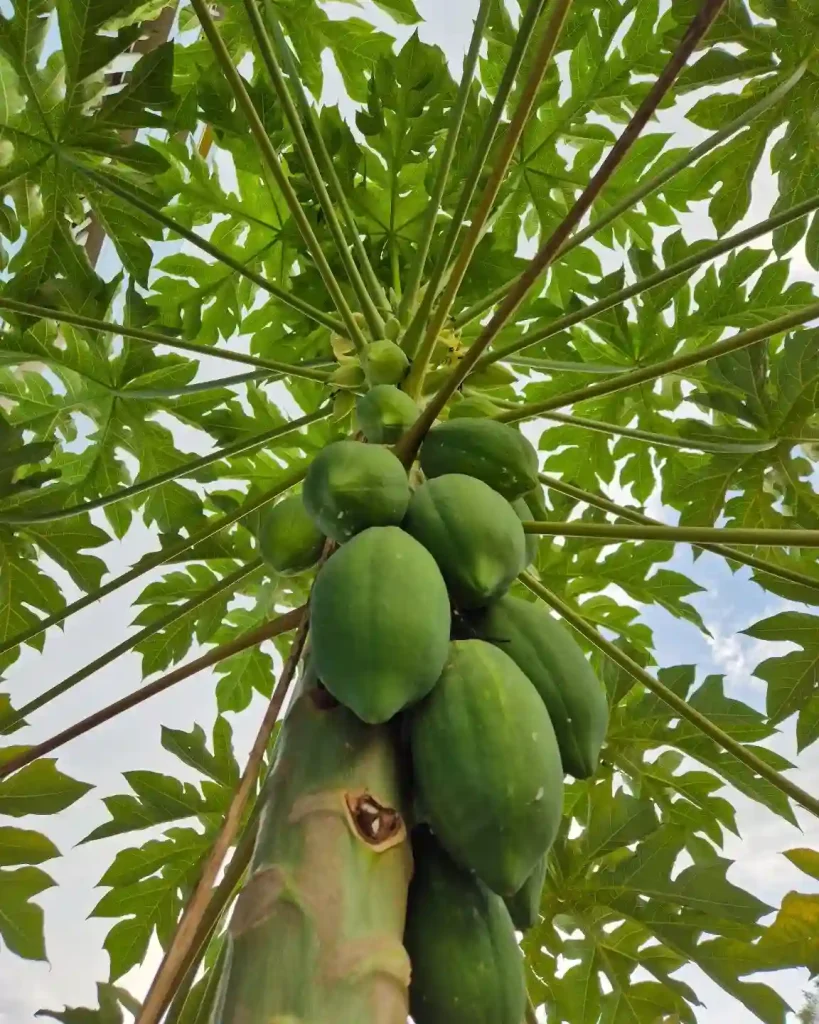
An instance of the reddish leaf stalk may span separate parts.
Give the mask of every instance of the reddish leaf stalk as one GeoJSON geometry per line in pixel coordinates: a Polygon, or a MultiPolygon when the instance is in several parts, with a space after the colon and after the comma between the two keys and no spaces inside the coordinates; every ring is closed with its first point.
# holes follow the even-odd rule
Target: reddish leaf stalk
{"type": "Polygon", "coordinates": [[[258,731],[243,774],[229,807],[223,824],[204,866],[195,890],[184,911],[144,1002],[136,1024],[158,1024],[169,995],[195,944],[201,922],[206,913],[213,894],[213,888],[224,860],[237,835],[245,808],[255,787],[264,755],[299,661],[306,640],[309,621],[306,607],[298,608],[299,629],[258,731]]]}
{"type": "Polygon", "coordinates": [[[195,674],[241,651],[296,628],[301,620],[306,606],[301,606],[208,652],[187,665],[181,666],[162,677],[98,711],[52,737],[34,746],[0,766],[0,780],[76,738],[91,731],[99,726],[195,674]]]}

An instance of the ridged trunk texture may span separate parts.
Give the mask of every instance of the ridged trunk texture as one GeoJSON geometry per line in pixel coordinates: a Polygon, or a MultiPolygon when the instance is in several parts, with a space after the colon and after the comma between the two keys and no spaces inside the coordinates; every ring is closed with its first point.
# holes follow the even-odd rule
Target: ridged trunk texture
{"type": "Polygon", "coordinates": [[[407,896],[412,867],[393,731],[387,726],[365,725],[322,690],[304,681],[282,727],[275,764],[263,796],[259,833],[248,881],[238,901],[229,928],[227,959],[212,1024],[406,1024],[410,962],[402,944],[407,896]]]}

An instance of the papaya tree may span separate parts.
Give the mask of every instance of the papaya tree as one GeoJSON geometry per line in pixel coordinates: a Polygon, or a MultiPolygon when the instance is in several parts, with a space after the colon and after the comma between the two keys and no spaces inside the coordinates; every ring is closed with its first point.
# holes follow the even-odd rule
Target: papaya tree
{"type": "Polygon", "coordinates": [[[385,1024],[690,1022],[709,1019],[701,982],[727,999],[734,1019],[783,1024],[789,1011],[775,972],[819,967],[819,853],[806,845],[777,851],[772,872],[804,879],[775,906],[729,877],[744,821],[813,828],[819,807],[807,768],[819,736],[819,211],[819,9],[807,0],[474,0],[456,5],[404,0],[325,6],[315,0],[0,0],[0,816],[0,964],[10,979],[25,961],[47,961],[49,863],[60,863],[53,818],[80,804],[88,847],[118,837],[91,918],[112,923],[103,941],[111,963],[94,1008],[14,1004],[67,1024],[385,1024]],[[70,766],[72,743],[128,720],[138,707],[153,725],[124,781],[99,766],[104,808],[70,766]],[[52,645],[126,598],[133,627],[101,638],[77,670],[45,674],[52,645]],[[740,687],[694,654],[717,642],[728,608],[752,608],[734,627],[753,644],[740,687]],[[98,672],[139,663],[143,682],[82,712],[98,672]],[[158,694],[187,693],[189,730],[163,723],[158,694]],[[179,764],[176,775],[156,771],[159,748],[179,764]]]}

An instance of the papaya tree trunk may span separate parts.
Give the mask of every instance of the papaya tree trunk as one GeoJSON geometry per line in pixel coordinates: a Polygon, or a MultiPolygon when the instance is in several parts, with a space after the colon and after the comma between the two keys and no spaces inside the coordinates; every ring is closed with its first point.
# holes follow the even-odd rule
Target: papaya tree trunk
{"type": "Polygon", "coordinates": [[[260,825],[248,881],[238,900],[228,931],[226,960],[213,1020],[226,1024],[405,1024],[408,1012],[409,959],[402,945],[407,893],[412,867],[394,733],[390,726],[367,726],[331,698],[306,675],[283,725],[274,766],[261,798],[260,825]]]}

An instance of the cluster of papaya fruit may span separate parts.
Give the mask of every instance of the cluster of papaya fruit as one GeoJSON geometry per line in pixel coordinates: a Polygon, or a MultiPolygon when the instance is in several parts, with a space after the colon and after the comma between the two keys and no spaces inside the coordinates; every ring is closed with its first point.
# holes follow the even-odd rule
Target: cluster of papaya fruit
{"type": "Polygon", "coordinates": [[[407,738],[416,817],[423,825],[414,832],[415,873],[410,890],[405,940],[412,964],[411,1012],[416,1024],[521,1024],[525,1001],[523,964],[515,933],[536,923],[548,856],[562,817],[564,773],[583,779],[595,771],[609,714],[604,690],[572,636],[542,607],[506,593],[533,557],[521,521],[542,517],[536,451],[516,429],[489,418],[451,418],[431,429],[420,450],[420,471],[408,472],[389,447],[418,415],[414,401],[393,386],[374,387],[358,400],[358,421],[367,443],[343,439],[326,447],[310,465],[301,495],[279,503],[264,517],[260,538],[261,549],[279,572],[297,572],[317,562],[327,537],[341,545],[320,568],[313,586],[310,609],[310,663],[327,692],[366,723],[383,723],[400,714],[401,734],[407,738]]]}

